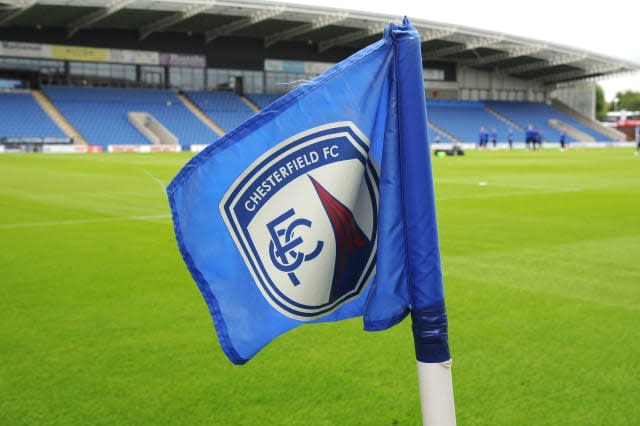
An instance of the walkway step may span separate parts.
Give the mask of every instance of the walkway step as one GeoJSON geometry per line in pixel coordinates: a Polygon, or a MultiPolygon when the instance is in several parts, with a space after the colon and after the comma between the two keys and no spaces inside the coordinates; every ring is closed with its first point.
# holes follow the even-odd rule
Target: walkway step
{"type": "Polygon", "coordinates": [[[199,119],[216,133],[220,136],[224,136],[225,132],[222,128],[209,117],[194,103],[187,97],[183,94],[178,94],[177,96],[186,107],[199,119]]]}
{"type": "Polygon", "coordinates": [[[87,141],[73,126],[62,114],[50,100],[39,90],[32,90],[31,93],[36,101],[46,113],[67,136],[72,139],[74,144],[81,144],[88,145],[87,141]]]}
{"type": "Polygon", "coordinates": [[[567,105],[556,99],[552,99],[552,106],[557,109],[590,128],[603,135],[617,141],[622,141],[626,140],[626,135],[614,128],[607,127],[595,120],[593,120],[577,112],[567,105]]]}
{"type": "MultiPolygon", "coordinates": [[[[464,142],[450,133],[444,130],[431,122],[428,122],[428,126],[431,128],[444,135],[451,141],[455,143],[462,143],[464,142]]],[[[434,141],[430,141],[431,144],[434,141]]]]}
{"type": "Polygon", "coordinates": [[[496,111],[489,107],[485,107],[485,110],[496,117],[497,118],[505,123],[509,126],[517,129],[524,132],[524,128],[519,125],[496,111]]]}
{"type": "Polygon", "coordinates": [[[257,113],[260,112],[260,108],[248,98],[245,96],[240,96],[240,99],[250,108],[255,112],[257,113]]]}
{"type": "Polygon", "coordinates": [[[595,139],[590,135],[560,120],[554,119],[549,119],[547,122],[548,125],[555,129],[559,131],[566,131],[567,135],[578,141],[583,142],[595,142],[595,139]]]}

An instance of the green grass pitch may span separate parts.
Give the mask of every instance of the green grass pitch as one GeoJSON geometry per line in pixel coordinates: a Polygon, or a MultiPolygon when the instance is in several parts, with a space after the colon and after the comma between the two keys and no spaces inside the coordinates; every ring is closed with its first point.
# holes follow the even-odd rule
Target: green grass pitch
{"type": "MultiPolygon", "coordinates": [[[[409,320],[386,332],[364,333],[360,320],[301,327],[279,338],[245,366],[233,366],[221,353],[207,308],[177,251],[162,183],[167,183],[188,159],[188,154],[71,155],[0,155],[0,424],[119,425],[419,425],[420,412],[409,320]]],[[[458,425],[631,425],[640,422],[640,159],[628,149],[576,150],[562,153],[550,149],[540,152],[472,152],[462,158],[433,158],[452,354],[458,425]]]]}

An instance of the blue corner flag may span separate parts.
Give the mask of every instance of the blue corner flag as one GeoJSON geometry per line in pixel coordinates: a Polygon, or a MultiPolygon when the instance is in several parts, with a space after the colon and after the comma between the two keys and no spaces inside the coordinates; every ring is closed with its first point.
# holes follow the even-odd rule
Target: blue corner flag
{"type": "Polygon", "coordinates": [[[418,361],[439,362],[450,360],[429,150],[419,33],[405,19],[401,25],[389,24],[381,40],[367,47],[284,96],[194,157],[174,178],[167,190],[179,249],[210,310],[223,351],[234,364],[245,363],[277,336],[302,324],[335,321],[362,315],[366,331],[389,329],[411,313],[418,361]]]}

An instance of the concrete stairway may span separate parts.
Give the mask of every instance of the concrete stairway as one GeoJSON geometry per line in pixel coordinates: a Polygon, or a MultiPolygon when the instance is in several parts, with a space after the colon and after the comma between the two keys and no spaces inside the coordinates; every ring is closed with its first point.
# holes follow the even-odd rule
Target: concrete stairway
{"type": "Polygon", "coordinates": [[[547,123],[550,127],[557,129],[559,131],[566,131],[567,135],[576,140],[582,142],[595,142],[595,139],[591,135],[587,134],[572,126],[560,120],[554,119],[549,119],[547,123]]]}
{"type": "MultiPolygon", "coordinates": [[[[452,142],[457,143],[462,143],[464,142],[450,133],[444,130],[431,122],[428,122],[428,126],[431,128],[444,135],[452,142]]],[[[434,141],[430,141],[431,143],[434,141]]]]}
{"type": "Polygon", "coordinates": [[[260,108],[248,98],[245,96],[239,96],[242,101],[250,108],[255,112],[260,112],[260,108]]]}
{"type": "Polygon", "coordinates": [[[87,141],[73,126],[62,114],[48,98],[39,90],[32,90],[31,93],[36,101],[46,113],[67,136],[72,139],[74,144],[81,144],[88,145],[87,141]]]}
{"type": "Polygon", "coordinates": [[[524,131],[524,129],[520,126],[503,115],[492,109],[488,107],[484,107],[486,111],[505,123],[509,126],[515,129],[522,131],[524,131]]]}
{"type": "Polygon", "coordinates": [[[626,135],[618,130],[601,125],[599,122],[590,119],[580,114],[562,102],[553,98],[552,103],[553,107],[590,128],[615,140],[620,141],[626,140],[626,135]]]}
{"type": "Polygon", "coordinates": [[[179,93],[177,95],[181,102],[199,119],[216,133],[220,136],[223,136],[226,132],[210,118],[195,104],[187,97],[183,94],[179,93]]]}

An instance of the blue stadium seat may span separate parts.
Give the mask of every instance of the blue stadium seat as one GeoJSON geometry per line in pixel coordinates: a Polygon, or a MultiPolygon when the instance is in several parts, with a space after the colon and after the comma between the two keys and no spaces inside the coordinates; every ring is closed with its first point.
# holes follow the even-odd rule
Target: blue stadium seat
{"type": "Polygon", "coordinates": [[[8,92],[6,93],[0,93],[0,137],[56,137],[63,138],[67,136],[64,133],[51,119],[40,106],[30,92],[8,92]]]}
{"type": "Polygon", "coordinates": [[[149,141],[128,121],[128,112],[147,112],[154,117],[178,138],[180,144],[209,144],[217,139],[218,135],[190,112],[173,92],[167,90],[119,88],[84,88],[49,86],[42,90],[69,121],[92,144],[98,145],[121,144],[149,144],[149,141]]]}

